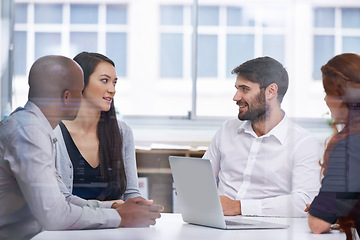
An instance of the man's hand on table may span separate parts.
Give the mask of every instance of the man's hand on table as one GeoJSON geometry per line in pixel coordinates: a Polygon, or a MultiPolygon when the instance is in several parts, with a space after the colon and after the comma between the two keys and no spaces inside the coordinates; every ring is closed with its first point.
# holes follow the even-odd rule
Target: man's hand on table
{"type": "Polygon", "coordinates": [[[241,214],[241,202],[238,200],[233,200],[226,196],[222,195],[220,195],[220,199],[224,215],[227,216],[233,216],[241,214]]]}
{"type": "Polygon", "coordinates": [[[153,200],[148,200],[141,197],[134,197],[136,198],[129,199],[121,204],[115,203],[111,206],[118,212],[121,217],[120,227],[147,227],[151,225],[155,225],[156,219],[161,217],[160,212],[164,210],[164,206],[153,204],[153,200]]]}

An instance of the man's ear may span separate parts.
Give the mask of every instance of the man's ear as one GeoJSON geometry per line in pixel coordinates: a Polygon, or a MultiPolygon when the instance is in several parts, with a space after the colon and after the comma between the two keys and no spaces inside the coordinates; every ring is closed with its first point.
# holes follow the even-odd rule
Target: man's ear
{"type": "Polygon", "coordinates": [[[65,90],[62,95],[62,98],[63,102],[65,105],[69,103],[68,102],[70,97],[70,92],[67,90],[65,90]]]}
{"type": "Polygon", "coordinates": [[[267,88],[266,86],[266,96],[268,100],[270,100],[274,98],[274,97],[277,98],[278,94],[278,87],[276,83],[274,83],[270,84],[267,88]]]}

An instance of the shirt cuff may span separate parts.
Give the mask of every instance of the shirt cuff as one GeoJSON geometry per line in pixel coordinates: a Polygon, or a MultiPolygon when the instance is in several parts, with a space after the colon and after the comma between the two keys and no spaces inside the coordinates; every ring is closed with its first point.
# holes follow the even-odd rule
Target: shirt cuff
{"type": "Polygon", "coordinates": [[[120,226],[121,220],[121,218],[118,212],[114,209],[108,209],[109,214],[108,215],[108,219],[109,219],[108,223],[108,227],[115,227],[115,228],[120,226]]]}
{"type": "Polygon", "coordinates": [[[261,216],[262,214],[262,200],[246,199],[244,200],[240,200],[241,202],[241,213],[242,215],[253,216],[261,216]]]}
{"type": "Polygon", "coordinates": [[[83,205],[87,206],[93,209],[98,208],[111,208],[112,204],[116,201],[112,202],[103,202],[96,200],[86,200],[80,199],[85,202],[84,203],[83,205]]]}
{"type": "Polygon", "coordinates": [[[99,204],[99,208],[111,208],[111,207],[115,202],[116,204],[115,200],[114,202],[100,202],[99,204]]]}

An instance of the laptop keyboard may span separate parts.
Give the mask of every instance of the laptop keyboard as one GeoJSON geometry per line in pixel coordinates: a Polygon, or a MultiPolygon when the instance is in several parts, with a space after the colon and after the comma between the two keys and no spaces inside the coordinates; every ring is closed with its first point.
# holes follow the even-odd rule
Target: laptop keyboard
{"type": "Polygon", "coordinates": [[[231,226],[237,226],[242,225],[240,226],[250,225],[254,225],[252,224],[246,223],[238,222],[227,220],[225,220],[226,225],[231,226]]]}

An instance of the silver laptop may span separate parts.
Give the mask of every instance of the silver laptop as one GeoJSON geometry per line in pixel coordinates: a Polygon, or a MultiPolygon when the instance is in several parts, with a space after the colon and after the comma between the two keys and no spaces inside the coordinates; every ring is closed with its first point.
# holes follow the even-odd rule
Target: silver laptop
{"type": "Polygon", "coordinates": [[[287,228],[287,225],[278,224],[246,219],[246,217],[237,217],[231,220],[225,220],[226,217],[224,217],[220,200],[217,190],[216,181],[213,172],[210,160],[207,159],[186,157],[170,156],[169,159],[175,186],[181,209],[183,221],[188,223],[224,229],[259,229],[282,228],[287,228]]]}

